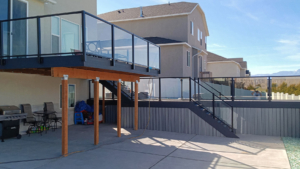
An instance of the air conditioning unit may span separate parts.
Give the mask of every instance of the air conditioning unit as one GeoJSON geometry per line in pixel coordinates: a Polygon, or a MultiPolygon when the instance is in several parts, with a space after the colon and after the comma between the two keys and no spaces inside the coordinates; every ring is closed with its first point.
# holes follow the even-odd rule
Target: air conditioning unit
{"type": "Polygon", "coordinates": [[[46,4],[50,4],[48,3],[52,4],[56,4],[57,3],[56,0],[39,0],[41,1],[45,3],[46,4]]]}

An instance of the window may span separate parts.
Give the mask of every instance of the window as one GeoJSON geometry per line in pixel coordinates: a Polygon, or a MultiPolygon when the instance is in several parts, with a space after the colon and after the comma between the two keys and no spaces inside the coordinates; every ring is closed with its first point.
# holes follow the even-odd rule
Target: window
{"type": "MultiPolygon", "coordinates": [[[[76,87],[75,89],[75,84],[69,84],[68,89],[68,107],[71,108],[75,107],[75,95],[76,93],[75,91],[76,87]]],[[[62,108],[62,85],[60,85],[60,108],[62,108]]]]}
{"type": "Polygon", "coordinates": [[[187,51],[187,66],[190,66],[190,53],[191,52],[187,51]]]}
{"type": "Polygon", "coordinates": [[[203,36],[202,31],[200,31],[200,44],[202,47],[202,38],[203,36]]]}
{"type": "Polygon", "coordinates": [[[193,36],[194,34],[194,24],[191,20],[190,22],[190,32],[193,36]]]}
{"type": "Polygon", "coordinates": [[[205,49],[207,49],[207,37],[205,37],[205,49]]]}
{"type": "Polygon", "coordinates": [[[200,31],[201,32],[198,28],[198,34],[197,32],[198,37],[198,41],[200,41],[200,33],[201,35],[200,31]]]}

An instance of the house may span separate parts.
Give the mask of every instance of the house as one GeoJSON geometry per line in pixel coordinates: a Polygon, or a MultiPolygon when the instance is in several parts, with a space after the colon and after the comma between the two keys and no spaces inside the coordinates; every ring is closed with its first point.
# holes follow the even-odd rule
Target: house
{"type": "MultiPolygon", "coordinates": [[[[96,121],[99,119],[99,96],[100,91],[99,80],[105,81],[107,80],[116,81],[119,101],[118,117],[121,117],[121,83],[125,82],[132,82],[136,83],[135,90],[138,91],[138,83],[141,77],[146,77],[157,76],[160,72],[160,50],[158,46],[130,32],[97,17],[96,14],[97,0],[81,1],[83,0],[3,0],[1,5],[0,20],[0,105],[14,105],[22,109],[22,104],[31,104],[32,112],[43,111],[45,102],[53,102],[55,111],[62,115],[62,155],[68,154],[68,125],[74,124],[74,107],[77,101],[86,101],[89,97],[89,81],[93,81],[95,101],[92,105],[94,105],[94,117],[96,121]]],[[[95,122],[95,128],[94,143],[96,146],[99,142],[99,124],[95,122]]],[[[25,132],[28,126],[21,123],[21,132],[25,132]]],[[[121,125],[118,125],[118,136],[121,136],[121,125]]],[[[138,106],[136,98],[135,106],[138,106]]]]}
{"type": "Polygon", "coordinates": [[[99,17],[117,25],[138,35],[160,46],[161,48],[161,63],[162,65],[160,77],[194,77],[198,78],[200,73],[206,71],[207,44],[207,37],[209,36],[209,32],[204,11],[202,9],[198,3],[181,2],[177,3],[173,3],[135,8],[117,10],[98,15],[99,17]]]}
{"type": "Polygon", "coordinates": [[[210,72],[211,72],[211,77],[245,77],[250,76],[250,72],[247,68],[247,62],[242,59],[244,58],[226,58],[219,55],[215,54],[211,52],[208,52],[207,61],[207,71],[210,72]]]}

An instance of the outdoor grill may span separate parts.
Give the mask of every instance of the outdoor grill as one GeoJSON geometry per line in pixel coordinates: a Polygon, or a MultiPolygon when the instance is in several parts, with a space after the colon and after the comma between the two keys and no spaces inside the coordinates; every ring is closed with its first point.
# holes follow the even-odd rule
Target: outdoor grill
{"type": "Polygon", "coordinates": [[[22,119],[26,118],[27,115],[23,113],[21,113],[21,111],[18,107],[14,106],[0,106],[0,136],[3,143],[4,141],[4,139],[7,138],[17,137],[19,140],[21,137],[21,135],[19,133],[20,123],[20,119],[22,119]]]}

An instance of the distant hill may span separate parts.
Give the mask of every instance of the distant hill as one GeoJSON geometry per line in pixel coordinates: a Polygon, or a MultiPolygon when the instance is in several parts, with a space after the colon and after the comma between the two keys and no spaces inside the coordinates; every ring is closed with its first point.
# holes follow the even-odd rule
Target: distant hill
{"type": "Polygon", "coordinates": [[[276,73],[270,74],[258,74],[252,76],[291,76],[300,75],[300,69],[299,69],[295,71],[281,71],[276,73]]]}

